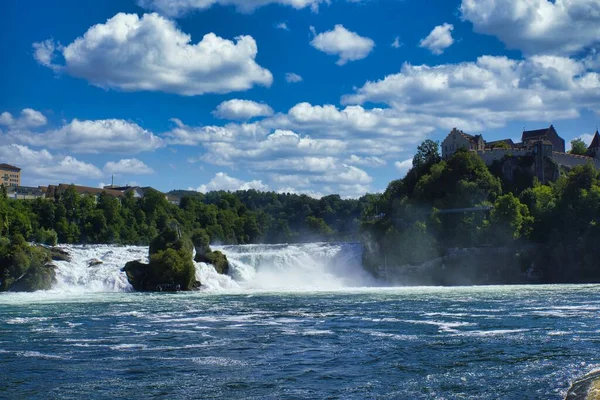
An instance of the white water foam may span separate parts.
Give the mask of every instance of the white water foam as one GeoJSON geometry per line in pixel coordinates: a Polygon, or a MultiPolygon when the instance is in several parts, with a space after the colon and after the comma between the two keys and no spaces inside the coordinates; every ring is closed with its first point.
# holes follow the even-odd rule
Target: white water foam
{"type": "Polygon", "coordinates": [[[71,261],[57,261],[53,263],[57,266],[57,283],[52,289],[62,292],[122,292],[132,290],[131,286],[128,282],[125,273],[120,270],[128,261],[137,260],[148,262],[148,248],[140,246],[85,245],[66,245],[60,247],[71,255],[71,261]],[[93,261],[102,261],[96,265],[91,265],[93,261]]]}
{"type": "MultiPolygon", "coordinates": [[[[204,263],[196,263],[196,277],[202,284],[202,290],[222,292],[255,290],[260,291],[294,290],[303,291],[333,290],[377,286],[377,282],[362,268],[361,261],[362,249],[359,243],[309,243],[303,244],[216,246],[213,248],[225,253],[230,263],[229,275],[218,274],[212,266],[204,263]]],[[[88,245],[65,245],[60,247],[70,254],[72,261],[56,261],[57,269],[57,282],[52,291],[62,293],[125,292],[133,290],[121,268],[129,261],[136,260],[148,263],[148,248],[140,246],[88,245]]]]}
{"type": "MultiPolygon", "coordinates": [[[[355,287],[377,286],[377,282],[363,269],[361,261],[362,251],[361,245],[357,243],[309,243],[305,244],[223,246],[214,248],[226,254],[230,264],[230,275],[232,279],[239,288],[261,290],[332,290],[355,287]]],[[[222,286],[222,282],[215,283],[210,276],[206,276],[200,281],[210,287],[215,286],[222,286]]]]}

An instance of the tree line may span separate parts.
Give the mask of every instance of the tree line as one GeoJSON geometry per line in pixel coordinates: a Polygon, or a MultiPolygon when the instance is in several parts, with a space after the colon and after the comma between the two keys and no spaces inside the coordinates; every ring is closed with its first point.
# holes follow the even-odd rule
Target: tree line
{"type": "Polygon", "coordinates": [[[345,200],[336,195],[315,199],[305,195],[287,194],[252,190],[232,192],[219,191],[205,194],[183,191],[170,193],[182,196],[179,205],[169,203],[163,193],[150,189],[140,198],[134,197],[133,193],[127,193],[119,199],[104,192],[97,196],[81,195],[72,186],[53,199],[13,200],[7,199],[5,188],[0,194],[0,237],[8,237],[18,234],[26,240],[53,245],[57,243],[71,244],[86,243],[136,245],[146,245],[174,219],[188,234],[202,228],[206,231],[212,243],[228,244],[279,243],[303,241],[356,239],[362,213],[369,203],[368,197],[355,200],[345,200]]]}
{"type": "Polygon", "coordinates": [[[590,164],[576,167],[570,170],[562,170],[558,181],[541,184],[534,175],[531,159],[520,157],[510,163],[513,172],[508,174],[501,167],[511,156],[488,167],[475,153],[462,149],[446,160],[441,160],[438,143],[428,140],[419,146],[410,170],[403,179],[392,181],[382,195],[373,199],[367,210],[362,225],[363,237],[379,246],[380,251],[365,260],[367,265],[373,266],[384,263],[400,268],[407,265],[417,265],[442,255],[449,249],[500,246],[509,247],[522,252],[523,268],[535,267],[547,282],[598,281],[600,277],[600,258],[597,250],[600,239],[600,173],[590,164]],[[445,213],[444,210],[477,208],[470,212],[445,213]]]}

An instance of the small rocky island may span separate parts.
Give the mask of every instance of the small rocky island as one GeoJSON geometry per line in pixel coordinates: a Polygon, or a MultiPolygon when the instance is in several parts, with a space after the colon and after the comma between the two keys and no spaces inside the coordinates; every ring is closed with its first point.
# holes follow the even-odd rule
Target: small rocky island
{"type": "Polygon", "coordinates": [[[4,291],[23,292],[31,292],[39,290],[49,290],[56,281],[56,267],[51,261],[70,261],[70,257],[68,253],[58,248],[49,246],[28,244],[22,235],[17,234],[9,238],[1,238],[0,247],[0,292],[4,291]]]}
{"type": "Polygon", "coordinates": [[[151,241],[149,248],[149,263],[145,264],[137,260],[128,262],[122,270],[126,273],[128,281],[136,291],[186,291],[197,289],[201,286],[201,282],[197,281],[195,275],[195,267],[193,260],[197,262],[203,262],[213,265],[218,273],[227,274],[229,270],[229,264],[225,255],[218,251],[211,251],[209,244],[209,238],[205,231],[198,230],[190,237],[182,233],[177,224],[172,224],[151,241]],[[194,249],[197,254],[193,256],[194,249]]]}

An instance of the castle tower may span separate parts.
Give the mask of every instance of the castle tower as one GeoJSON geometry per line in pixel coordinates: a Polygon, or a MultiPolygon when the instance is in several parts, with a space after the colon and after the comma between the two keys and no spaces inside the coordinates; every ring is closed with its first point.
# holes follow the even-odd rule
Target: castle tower
{"type": "Polygon", "coordinates": [[[600,134],[597,129],[594,135],[594,137],[589,147],[588,148],[588,154],[593,157],[594,157],[599,160],[600,160],[600,134]]]}

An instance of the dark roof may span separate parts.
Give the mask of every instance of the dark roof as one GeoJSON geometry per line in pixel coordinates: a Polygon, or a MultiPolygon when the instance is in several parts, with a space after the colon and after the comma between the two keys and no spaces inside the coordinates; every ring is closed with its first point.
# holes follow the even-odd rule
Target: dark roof
{"type": "Polygon", "coordinates": [[[600,134],[597,129],[597,131],[595,133],[594,137],[588,149],[591,149],[600,147],[600,134]]]}
{"type": "Polygon", "coordinates": [[[2,163],[1,165],[0,163],[0,168],[3,169],[14,169],[18,171],[21,171],[21,169],[15,166],[8,164],[2,163]]]}
{"type": "Polygon", "coordinates": [[[499,140],[487,142],[485,143],[489,146],[491,146],[496,145],[501,143],[505,143],[511,146],[514,146],[515,144],[513,140],[511,139],[501,139],[503,140],[499,140]]]}
{"type": "Polygon", "coordinates": [[[551,127],[540,129],[527,131],[523,131],[522,136],[522,141],[531,140],[540,138],[544,138],[546,136],[552,131],[554,130],[553,124],[549,126],[551,127]]]}
{"type": "Polygon", "coordinates": [[[60,184],[54,189],[60,194],[66,191],[69,187],[73,186],[76,192],[80,194],[98,195],[104,192],[115,197],[120,197],[124,196],[123,192],[115,190],[99,188],[82,186],[67,184],[60,184]]]}

